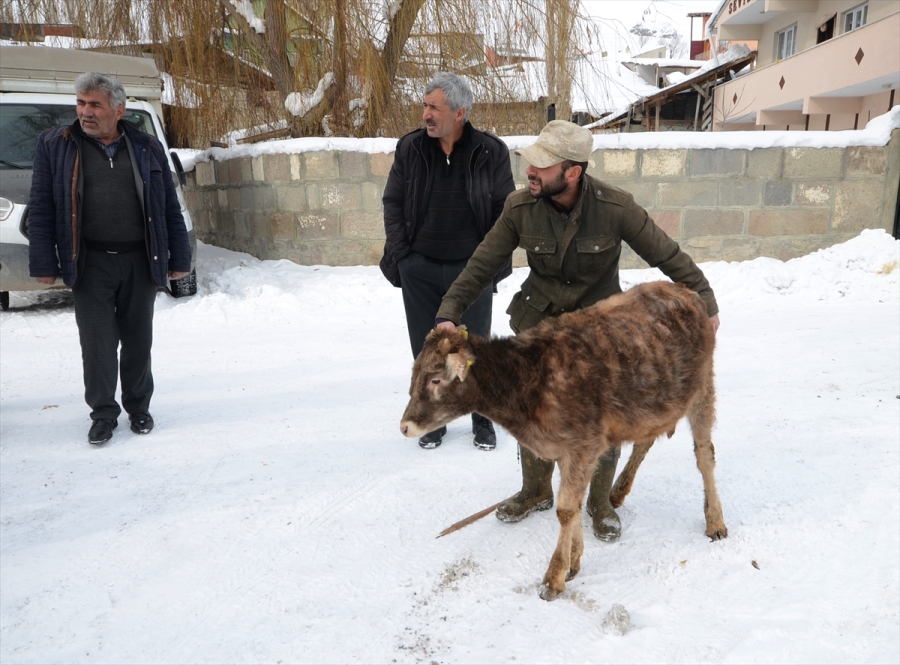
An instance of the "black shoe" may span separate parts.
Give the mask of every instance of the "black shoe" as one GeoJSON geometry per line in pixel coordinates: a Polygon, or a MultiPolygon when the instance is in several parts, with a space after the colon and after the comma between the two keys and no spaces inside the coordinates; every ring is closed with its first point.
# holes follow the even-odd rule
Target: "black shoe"
{"type": "Polygon", "coordinates": [[[154,422],[152,416],[147,413],[139,413],[137,414],[133,414],[129,417],[131,422],[131,431],[137,434],[147,434],[154,428],[154,422]]]}
{"type": "Polygon", "coordinates": [[[433,449],[438,447],[441,445],[443,436],[445,435],[447,430],[446,426],[442,426],[442,427],[427,434],[419,438],[419,445],[424,449],[433,449]]]}
{"type": "Polygon", "coordinates": [[[496,436],[492,421],[477,413],[472,413],[472,423],[473,421],[472,431],[474,435],[474,444],[476,448],[487,451],[496,449],[496,436]]]}
{"type": "Polygon", "coordinates": [[[95,420],[92,425],[89,431],[88,438],[90,444],[98,445],[109,441],[113,435],[113,431],[117,426],[117,420],[95,420]]]}

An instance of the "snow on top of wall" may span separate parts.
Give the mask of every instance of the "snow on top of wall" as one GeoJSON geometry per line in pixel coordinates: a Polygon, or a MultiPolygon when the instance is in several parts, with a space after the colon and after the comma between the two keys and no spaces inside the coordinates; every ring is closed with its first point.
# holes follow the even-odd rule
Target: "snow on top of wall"
{"type": "Polygon", "coordinates": [[[244,17],[252,28],[259,34],[265,33],[265,21],[256,16],[254,9],[250,0],[229,0],[230,4],[236,9],[237,13],[244,17]]]}
{"type": "MultiPolygon", "coordinates": [[[[672,132],[626,133],[594,135],[593,150],[626,149],[747,149],[785,147],[843,148],[853,146],[881,147],[888,144],[892,130],[900,129],[900,104],[889,112],[870,121],[865,129],[841,131],[790,131],[672,132]]],[[[193,169],[195,162],[223,161],[244,156],[256,157],[265,154],[290,154],[330,150],[347,152],[390,153],[395,149],[397,138],[319,138],[314,137],[281,140],[224,148],[213,148],[203,151],[177,150],[186,171],[193,169]]],[[[536,136],[510,136],[501,138],[511,150],[527,147],[535,142],[536,136]]]]}

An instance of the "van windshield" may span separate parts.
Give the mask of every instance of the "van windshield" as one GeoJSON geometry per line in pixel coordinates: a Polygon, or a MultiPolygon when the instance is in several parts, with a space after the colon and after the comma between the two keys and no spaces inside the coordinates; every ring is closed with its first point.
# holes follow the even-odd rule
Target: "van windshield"
{"type": "MultiPolygon", "coordinates": [[[[34,153],[37,139],[41,132],[60,125],[69,125],[76,120],[75,106],[70,105],[40,104],[5,104],[0,104],[0,170],[13,169],[32,169],[34,153]]],[[[155,136],[156,132],[150,115],[146,112],[127,108],[123,120],[140,130],[155,136]]]]}

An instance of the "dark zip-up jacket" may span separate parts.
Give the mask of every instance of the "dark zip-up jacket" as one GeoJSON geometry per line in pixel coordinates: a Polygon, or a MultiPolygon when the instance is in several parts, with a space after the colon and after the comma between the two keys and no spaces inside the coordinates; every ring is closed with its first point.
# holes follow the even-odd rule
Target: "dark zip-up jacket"
{"type": "MultiPolygon", "coordinates": [[[[28,218],[30,275],[34,277],[61,277],[67,286],[74,287],[80,278],[79,268],[83,255],[81,208],[83,186],[82,159],[83,141],[88,140],[77,119],[72,125],[58,127],[45,131],[39,136],[35,152],[28,218]]],[[[118,127],[124,134],[135,176],[135,182],[145,221],[146,243],[153,279],[158,286],[168,287],[168,271],[187,272],[191,271],[191,252],[188,235],[164,148],[157,139],[120,121],[118,127]]]]}
{"type": "Polygon", "coordinates": [[[476,250],[466,267],[443,298],[437,317],[458,324],[461,316],[490,282],[495,271],[518,247],[526,251],[530,272],[507,310],[512,330],[518,333],[537,325],[543,319],[588,306],[621,291],[618,268],[623,240],[651,266],[658,268],[673,281],[684,283],[704,300],[709,316],[717,314],[718,308],[713,291],[703,273],[677,243],[662,231],[629,193],[585,174],[579,198],[569,215],[558,211],[544,199],[536,199],[526,187],[510,196],[496,225],[476,250]]]}
{"type": "MultiPolygon", "coordinates": [[[[401,285],[397,263],[406,255],[422,221],[421,209],[430,181],[427,134],[424,128],[407,134],[398,140],[394,160],[383,195],[384,218],[386,238],[384,255],[379,265],[383,273],[396,288],[401,285]]],[[[468,200],[474,214],[479,240],[483,240],[498,219],[507,196],[515,190],[507,145],[489,133],[480,131],[469,125],[468,153],[466,157],[466,189],[468,200]]],[[[493,280],[494,284],[511,274],[511,260],[498,268],[493,280]]]]}

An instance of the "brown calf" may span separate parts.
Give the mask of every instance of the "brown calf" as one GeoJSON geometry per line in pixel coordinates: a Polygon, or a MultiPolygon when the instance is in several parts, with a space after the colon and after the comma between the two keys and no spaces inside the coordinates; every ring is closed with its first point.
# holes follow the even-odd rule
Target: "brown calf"
{"type": "Polygon", "coordinates": [[[630,490],[638,467],[652,444],[662,433],[672,434],[679,419],[687,415],[692,429],[697,465],[704,479],[706,535],[715,540],[728,536],[714,479],[714,448],[710,437],[715,418],[713,372],[714,332],[701,299],[684,285],[659,282],[644,284],[585,309],[550,319],[516,337],[484,339],[469,335],[462,327],[456,332],[432,331],[414,365],[409,402],[401,421],[402,433],[416,438],[474,410],[506,428],[519,442],[543,459],[557,460],[562,475],[556,511],[561,527],[558,543],[543,581],[540,597],[553,601],[578,572],[584,547],[581,520],[582,501],[600,455],[611,446],[634,441],[632,454],[609,496],[613,505],[619,507],[630,490]]]}

